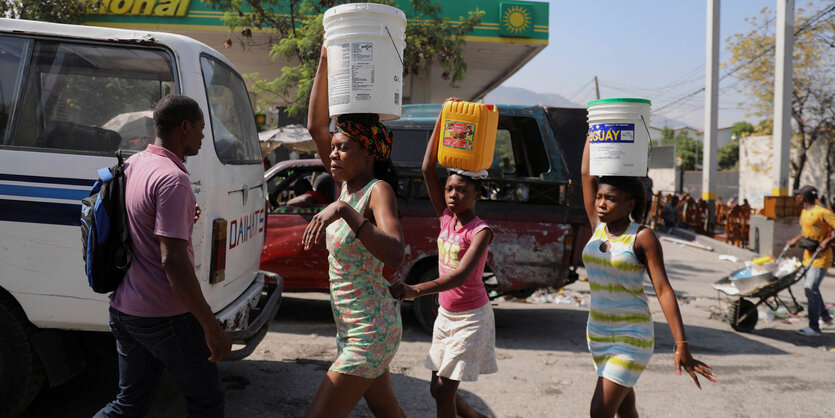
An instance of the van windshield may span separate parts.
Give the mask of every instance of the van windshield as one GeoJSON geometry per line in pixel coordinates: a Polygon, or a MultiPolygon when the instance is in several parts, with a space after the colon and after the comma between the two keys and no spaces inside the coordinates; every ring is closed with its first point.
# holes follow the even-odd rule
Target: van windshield
{"type": "Polygon", "coordinates": [[[111,153],[117,149],[130,150],[142,150],[155,139],[152,111],[158,100],[174,91],[175,86],[172,63],[168,54],[162,50],[151,48],[119,47],[39,40],[35,44],[27,74],[25,92],[22,97],[20,115],[11,145],[15,146],[43,148],[74,152],[111,153]]]}
{"type": "Polygon", "coordinates": [[[208,100],[210,116],[210,123],[213,135],[215,150],[220,160],[227,164],[241,164],[262,163],[260,149],[254,117],[245,85],[243,79],[229,67],[207,56],[201,56],[201,64],[208,100]]]}

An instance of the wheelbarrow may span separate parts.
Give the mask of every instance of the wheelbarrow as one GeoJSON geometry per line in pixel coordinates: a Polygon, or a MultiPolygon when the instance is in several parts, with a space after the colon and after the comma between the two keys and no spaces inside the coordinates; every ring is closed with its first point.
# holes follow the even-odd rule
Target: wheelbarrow
{"type": "MultiPolygon", "coordinates": [[[[714,283],[713,288],[725,294],[730,298],[736,298],[730,305],[727,316],[730,324],[733,329],[740,332],[751,332],[755,327],[758,320],[758,307],[763,304],[773,310],[782,305],[790,313],[795,315],[804,309],[798,302],[792,291],[791,286],[803,279],[814,261],[822,250],[818,248],[812,255],[808,265],[801,265],[792,271],[779,273],[775,276],[775,268],[760,274],[736,278],[737,274],[746,269],[740,269],[714,283]],[[779,292],[787,289],[791,298],[791,304],[787,304],[784,300],[778,297],[779,292]],[[751,300],[759,300],[755,303],[751,300]]],[[[775,261],[779,264],[790,247],[786,246],[775,261]]]]}

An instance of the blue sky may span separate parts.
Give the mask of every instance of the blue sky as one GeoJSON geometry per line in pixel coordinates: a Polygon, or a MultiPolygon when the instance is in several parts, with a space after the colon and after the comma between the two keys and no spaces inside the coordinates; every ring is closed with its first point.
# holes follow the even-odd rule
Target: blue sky
{"type": "MultiPolygon", "coordinates": [[[[582,105],[594,98],[593,76],[598,76],[601,97],[642,97],[652,99],[653,108],[658,108],[705,86],[706,34],[706,0],[551,0],[549,7],[549,45],[502,85],[523,88],[542,93],[555,93],[582,105]]],[[[744,18],[757,16],[764,6],[774,11],[778,0],[724,0],[720,7],[720,62],[727,62],[726,39],[734,33],[748,33],[752,27],[744,18]]],[[[720,82],[719,128],[744,120],[755,123],[763,118],[747,115],[750,111],[744,103],[741,108],[739,102],[750,101],[731,87],[739,80],[729,77],[720,82]]],[[[667,107],[660,112],[665,117],[678,120],[698,129],[703,129],[705,95],[701,93],[681,103],[667,107]]],[[[802,0],[796,0],[796,9],[807,4],[802,0]]]]}

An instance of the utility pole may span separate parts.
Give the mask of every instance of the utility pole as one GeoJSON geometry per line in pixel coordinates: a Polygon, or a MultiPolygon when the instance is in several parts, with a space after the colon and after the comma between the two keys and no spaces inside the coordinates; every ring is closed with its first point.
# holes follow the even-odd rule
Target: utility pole
{"type": "Polygon", "coordinates": [[[598,80],[597,76],[594,76],[593,82],[594,82],[595,93],[596,99],[600,100],[600,95],[599,91],[598,80]]]}
{"type": "Polygon", "coordinates": [[[775,72],[773,145],[774,158],[773,163],[772,196],[789,196],[789,166],[791,135],[792,77],[793,65],[792,61],[793,45],[794,13],[794,0],[777,0],[775,72]]]}
{"type": "Polygon", "coordinates": [[[705,123],[702,162],[702,199],[708,203],[708,219],[707,232],[712,234],[715,224],[715,209],[717,166],[717,143],[718,129],[717,125],[718,109],[718,88],[720,24],[720,0],[707,0],[706,61],[705,112],[705,123]]]}

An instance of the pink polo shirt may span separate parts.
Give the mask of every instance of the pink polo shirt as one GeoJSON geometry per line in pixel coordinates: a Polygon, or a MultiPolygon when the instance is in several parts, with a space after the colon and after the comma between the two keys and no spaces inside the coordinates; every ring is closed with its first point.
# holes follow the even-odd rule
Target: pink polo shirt
{"type": "Polygon", "coordinates": [[[110,295],[110,305],[118,311],[134,316],[157,317],[171,316],[188,312],[187,308],[173,293],[162,265],[159,236],[188,240],[188,257],[194,265],[193,250],[191,240],[194,221],[196,199],[192,191],[187,170],[177,156],[167,149],[151,144],[147,149],[132,156],[125,162],[126,190],[126,206],[132,242],[133,259],[121,285],[110,295]]]}
{"type": "MultiPolygon", "coordinates": [[[[469,249],[473,237],[479,232],[485,229],[491,229],[482,219],[476,217],[459,229],[455,229],[455,219],[450,209],[445,209],[441,219],[441,231],[438,238],[439,278],[447,275],[457,269],[461,260],[469,249]]],[[[448,311],[465,311],[478,308],[488,303],[489,299],[482,278],[486,262],[488,251],[485,251],[475,268],[463,284],[456,288],[445,291],[439,293],[439,304],[448,311]]]]}

